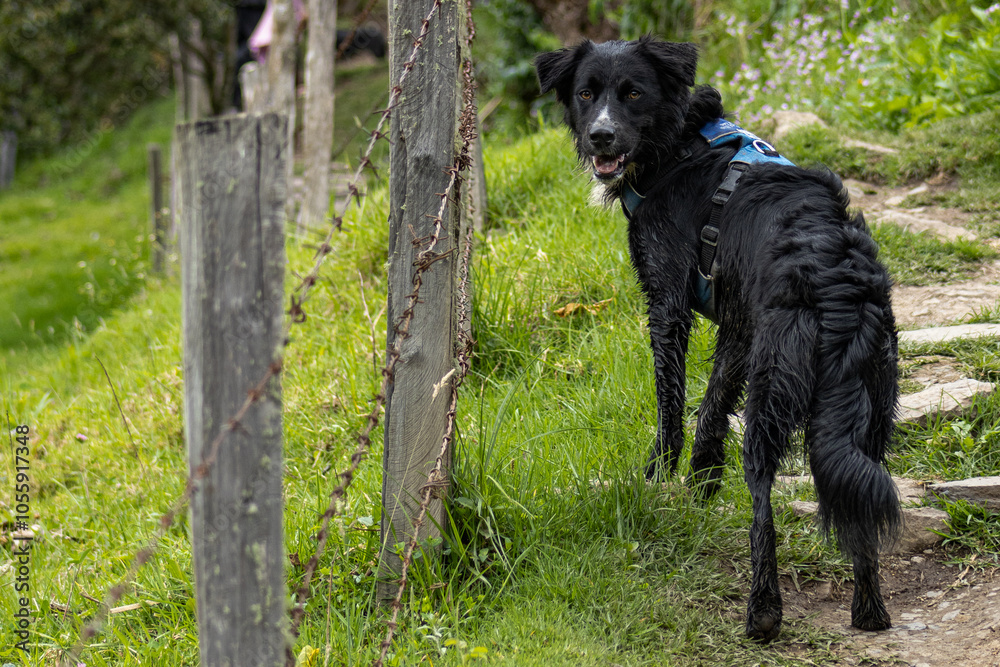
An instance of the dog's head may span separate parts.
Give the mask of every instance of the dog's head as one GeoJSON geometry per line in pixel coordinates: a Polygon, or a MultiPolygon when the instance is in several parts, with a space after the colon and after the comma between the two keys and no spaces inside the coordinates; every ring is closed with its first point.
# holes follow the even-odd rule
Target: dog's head
{"type": "Polygon", "coordinates": [[[606,184],[613,184],[630,168],[657,164],[672,154],[682,129],[694,80],[697,61],[697,48],[694,44],[665,42],[644,38],[636,41],[614,41],[597,44],[587,41],[575,47],[538,55],[535,61],[541,92],[556,90],[557,99],[565,106],[565,120],[573,133],[581,159],[592,168],[595,176],[606,184]]]}

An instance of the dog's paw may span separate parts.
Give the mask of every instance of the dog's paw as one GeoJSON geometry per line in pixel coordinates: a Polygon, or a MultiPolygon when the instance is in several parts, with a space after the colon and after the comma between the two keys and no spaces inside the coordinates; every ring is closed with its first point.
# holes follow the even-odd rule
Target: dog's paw
{"type": "Polygon", "coordinates": [[[777,637],[780,631],[782,616],[781,610],[774,610],[767,612],[759,612],[755,614],[748,614],[746,625],[745,633],[748,638],[752,640],[766,643],[771,641],[777,637]]]}
{"type": "Polygon", "coordinates": [[[891,625],[891,620],[882,598],[876,589],[874,593],[866,591],[866,587],[856,583],[855,591],[852,603],[852,626],[865,631],[879,631],[889,629],[891,625]]]}
{"type": "Polygon", "coordinates": [[[868,610],[864,612],[857,610],[852,610],[852,618],[851,625],[856,628],[866,631],[879,631],[886,630],[892,627],[891,618],[883,606],[881,609],[868,610]]]}

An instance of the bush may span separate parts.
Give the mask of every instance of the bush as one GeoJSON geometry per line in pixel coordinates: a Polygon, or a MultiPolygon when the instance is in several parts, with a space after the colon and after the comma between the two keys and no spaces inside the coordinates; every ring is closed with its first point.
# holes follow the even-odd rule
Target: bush
{"type": "Polygon", "coordinates": [[[848,15],[843,2],[838,9],[775,21],[752,24],[722,10],[716,11],[720,24],[725,26],[726,36],[746,57],[736,65],[724,65],[715,72],[716,83],[727,99],[740,101],[734,106],[744,121],[752,124],[780,109],[811,110],[836,123],[893,131],[992,108],[1000,98],[1000,72],[995,68],[1000,56],[1000,3],[983,9],[970,0],[930,20],[929,26],[894,8],[882,15],[871,6],[848,15]]]}

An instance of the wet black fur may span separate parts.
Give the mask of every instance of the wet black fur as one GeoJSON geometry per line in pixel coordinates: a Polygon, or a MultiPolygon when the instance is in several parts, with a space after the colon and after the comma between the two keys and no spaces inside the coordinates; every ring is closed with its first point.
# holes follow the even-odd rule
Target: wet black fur
{"type": "MultiPolygon", "coordinates": [[[[744,472],[753,500],[751,539],[752,580],[745,633],[754,639],[769,640],[778,635],[781,616],[770,491],[780,460],[789,453],[790,435],[802,428],[820,505],[821,524],[853,560],[855,579],[852,625],[869,631],[891,627],[879,589],[878,552],[897,535],[901,518],[896,491],[883,463],[891,440],[897,400],[897,343],[890,301],[891,282],[860,212],[849,212],[847,190],[832,172],[769,164],[753,166],[745,175],[722,213],[715,278],[718,329],[714,368],[700,410],[691,459],[693,483],[706,497],[719,489],[730,414],[745,391],[744,472]]],[[[605,179],[607,197],[615,199],[626,179],[646,198],[628,224],[631,259],[647,300],[660,428],[645,473],[650,479],[675,470],[682,447],[685,367],[700,230],[709,219],[712,197],[736,148],[709,148],[697,130],[724,113],[719,92],[707,86],[693,87],[697,52],[693,45],[646,40],[590,44],[537,56],[536,65],[542,91],[556,90],[583,163],[590,166],[594,155],[627,156],[624,175],[605,179]]]]}

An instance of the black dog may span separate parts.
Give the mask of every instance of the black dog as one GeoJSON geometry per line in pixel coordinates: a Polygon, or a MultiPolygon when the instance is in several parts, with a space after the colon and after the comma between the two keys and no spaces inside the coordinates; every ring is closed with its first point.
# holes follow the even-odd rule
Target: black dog
{"type": "Polygon", "coordinates": [[[720,484],[729,416],[745,387],[744,475],[753,499],[753,523],[750,529],[752,580],[745,633],[753,639],[770,640],[778,634],[783,609],[778,584],[770,489],[793,432],[803,429],[820,507],[821,525],[853,560],[855,583],[851,624],[867,631],[891,627],[878,584],[878,552],[897,533],[901,515],[895,487],[884,466],[897,402],[897,345],[890,299],[891,282],[860,213],[848,213],[848,195],[834,174],[795,167],[764,142],[724,121],[720,93],[705,85],[693,90],[698,50],[691,44],[645,40],[590,43],[537,56],[536,65],[542,93],[555,89],[580,156],[611,199],[620,199],[627,218],[631,258],[647,300],[656,384],[659,427],[645,475],[650,478],[675,470],[683,444],[685,356],[694,308],[718,321],[714,368],[700,410],[691,459],[692,478],[701,493],[713,494],[720,484]]]}

